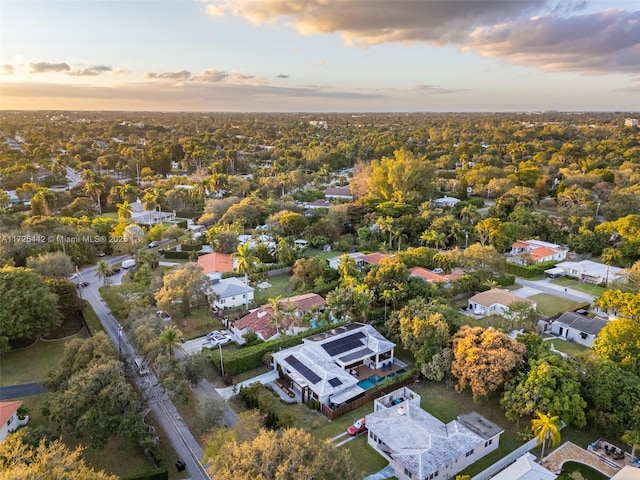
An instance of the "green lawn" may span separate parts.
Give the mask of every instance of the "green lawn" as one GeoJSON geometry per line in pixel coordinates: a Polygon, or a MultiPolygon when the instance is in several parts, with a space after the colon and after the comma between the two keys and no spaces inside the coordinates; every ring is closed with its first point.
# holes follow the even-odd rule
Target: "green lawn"
{"type": "MultiPolygon", "coordinates": [[[[0,355],[0,386],[8,386],[42,381],[46,378],[47,372],[58,364],[64,353],[64,346],[67,340],[45,341],[40,340],[32,345],[22,349],[9,351],[0,355]]],[[[84,329],[72,338],[85,338],[84,329]]]]}
{"type": "Polygon", "coordinates": [[[387,466],[388,462],[385,458],[374,450],[367,442],[367,435],[362,435],[340,447],[349,450],[352,459],[365,476],[376,472],[387,466]]]}
{"type": "Polygon", "coordinates": [[[289,280],[290,276],[287,274],[270,277],[266,281],[272,285],[270,288],[262,290],[256,288],[254,295],[254,306],[260,306],[266,304],[270,298],[275,298],[281,295],[287,297],[296,294],[289,286],[289,280]]]}
{"type": "Polygon", "coordinates": [[[551,280],[551,283],[571,288],[578,291],[596,296],[600,296],[604,292],[605,288],[595,285],[589,283],[581,282],[577,281],[577,280],[565,277],[560,278],[551,280]]]}
{"type": "Polygon", "coordinates": [[[548,316],[552,316],[558,313],[573,310],[579,307],[582,303],[573,301],[547,293],[541,293],[528,297],[537,303],[537,311],[542,314],[548,316]]]}
{"type": "Polygon", "coordinates": [[[331,257],[332,258],[338,257],[348,252],[344,252],[336,251],[327,252],[320,250],[314,249],[310,249],[305,252],[306,256],[310,257],[314,257],[326,260],[328,261],[331,257]]]}
{"type": "Polygon", "coordinates": [[[562,352],[574,357],[579,354],[591,350],[587,347],[577,343],[559,339],[557,340],[552,340],[553,345],[555,349],[562,352]]]}

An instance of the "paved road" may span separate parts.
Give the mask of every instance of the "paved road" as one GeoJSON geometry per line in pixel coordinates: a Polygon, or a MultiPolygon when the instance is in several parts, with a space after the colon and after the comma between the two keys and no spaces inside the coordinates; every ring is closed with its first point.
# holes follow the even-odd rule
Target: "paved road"
{"type": "MultiPolygon", "coordinates": [[[[211,480],[200,460],[203,454],[202,449],[193,436],[169,397],[164,391],[153,373],[148,373],[141,376],[136,374],[135,380],[147,401],[148,405],[165,431],[177,454],[186,464],[188,473],[193,480],[211,480]]],[[[140,357],[130,343],[120,324],[111,314],[104,301],[99,294],[98,289],[102,282],[97,276],[95,266],[81,270],[79,277],[80,281],[90,282],[89,286],[81,289],[81,294],[92,306],[107,333],[114,344],[132,366],[135,359],[142,362],[144,358],[140,357]]],[[[117,263],[129,257],[123,256],[109,259],[109,263],[117,263]]]]}
{"type": "MultiPolygon", "coordinates": [[[[515,282],[525,287],[530,287],[541,291],[542,292],[552,294],[576,302],[588,302],[592,303],[596,297],[592,295],[569,288],[566,288],[556,284],[550,283],[550,279],[539,280],[537,281],[532,281],[517,277],[515,282]]],[[[513,292],[517,294],[517,290],[513,292]]]]}
{"type": "Polygon", "coordinates": [[[4,400],[17,398],[40,394],[44,393],[48,390],[39,383],[27,383],[29,384],[14,385],[10,386],[0,387],[0,400],[4,400]]]}

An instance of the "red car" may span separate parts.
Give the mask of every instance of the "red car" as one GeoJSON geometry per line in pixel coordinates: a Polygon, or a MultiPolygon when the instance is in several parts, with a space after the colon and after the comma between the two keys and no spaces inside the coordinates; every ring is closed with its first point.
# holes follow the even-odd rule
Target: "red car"
{"type": "Polygon", "coordinates": [[[366,418],[361,418],[353,424],[348,427],[347,430],[348,434],[352,436],[355,436],[367,430],[366,425],[366,418]]]}

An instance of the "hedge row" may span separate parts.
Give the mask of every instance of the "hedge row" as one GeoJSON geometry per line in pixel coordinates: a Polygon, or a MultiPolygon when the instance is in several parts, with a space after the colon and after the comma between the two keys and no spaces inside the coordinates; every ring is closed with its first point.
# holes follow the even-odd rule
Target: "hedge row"
{"type": "Polygon", "coordinates": [[[556,265],[557,261],[546,261],[538,264],[527,266],[511,263],[507,263],[506,267],[506,271],[511,274],[521,277],[526,278],[531,278],[544,273],[545,270],[552,268],[556,265]]]}
{"type": "MultiPolygon", "coordinates": [[[[336,327],[335,325],[327,325],[308,330],[296,336],[286,336],[270,341],[232,351],[223,351],[223,360],[225,373],[232,376],[237,375],[262,366],[265,356],[281,349],[290,347],[301,344],[304,338],[329,330],[336,327]]],[[[210,357],[216,368],[220,371],[220,357],[217,350],[210,353],[210,357]]]]}
{"type": "MultiPolygon", "coordinates": [[[[163,256],[167,259],[190,259],[191,257],[192,252],[185,251],[167,250],[163,256]]],[[[204,252],[195,252],[199,255],[205,254],[204,253],[204,252]]]]}

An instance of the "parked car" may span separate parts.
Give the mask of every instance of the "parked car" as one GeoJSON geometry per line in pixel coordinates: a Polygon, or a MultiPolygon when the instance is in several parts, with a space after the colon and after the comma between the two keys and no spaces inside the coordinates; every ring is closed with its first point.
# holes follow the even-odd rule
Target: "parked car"
{"type": "Polygon", "coordinates": [[[110,269],[107,273],[107,276],[112,276],[117,274],[121,272],[121,269],[118,267],[110,269]]]}
{"type": "Polygon", "coordinates": [[[148,248],[154,248],[158,246],[159,244],[158,242],[154,241],[153,241],[148,244],[148,248]]]}
{"type": "Polygon", "coordinates": [[[88,287],[90,284],[90,282],[85,281],[81,283],[80,286],[83,287],[88,287]]]}
{"type": "Polygon", "coordinates": [[[361,418],[347,428],[347,433],[352,436],[355,436],[366,431],[367,430],[366,425],[366,418],[361,418]]]}
{"type": "Polygon", "coordinates": [[[162,311],[157,311],[156,313],[157,317],[164,321],[171,321],[172,317],[170,316],[168,312],[162,311]]]}

